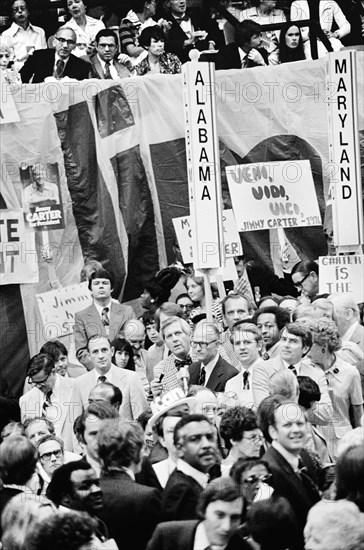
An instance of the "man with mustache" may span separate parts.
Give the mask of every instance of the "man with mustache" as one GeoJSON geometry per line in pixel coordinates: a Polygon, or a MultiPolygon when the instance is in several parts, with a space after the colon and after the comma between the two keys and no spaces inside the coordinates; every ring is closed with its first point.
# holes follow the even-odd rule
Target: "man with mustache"
{"type": "Polygon", "coordinates": [[[176,468],[169,478],[163,494],[162,508],[164,521],[198,519],[197,507],[200,496],[207,485],[209,480],[208,470],[216,463],[217,447],[216,429],[204,415],[194,414],[185,416],[176,424],[174,432],[174,444],[177,450],[178,459],[176,468]]]}

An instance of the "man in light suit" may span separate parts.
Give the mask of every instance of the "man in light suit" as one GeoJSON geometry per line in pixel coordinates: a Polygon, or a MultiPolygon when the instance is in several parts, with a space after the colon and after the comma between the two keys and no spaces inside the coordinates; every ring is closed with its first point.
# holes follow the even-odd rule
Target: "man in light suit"
{"type": "Polygon", "coordinates": [[[120,416],[123,421],[130,421],[135,419],[148,408],[146,399],[142,384],[138,375],[134,372],[121,368],[119,368],[112,364],[113,349],[110,344],[109,340],[104,336],[93,335],[88,342],[88,352],[93,362],[94,369],[75,379],[72,396],[72,402],[77,416],[82,413],[83,409],[88,405],[90,392],[98,383],[109,382],[120,389],[122,394],[122,404],[120,408],[120,416]]]}
{"type": "Polygon", "coordinates": [[[26,418],[30,418],[44,416],[50,420],[54,425],[56,435],[64,441],[66,451],[73,451],[72,433],[73,435],[73,422],[76,417],[71,397],[73,384],[73,380],[61,376],[56,373],[54,362],[50,355],[44,354],[38,354],[31,359],[27,373],[34,387],[20,398],[21,420],[23,423],[26,418]]]}
{"type": "Polygon", "coordinates": [[[89,78],[108,79],[116,79],[128,77],[130,76],[130,72],[133,68],[128,56],[124,56],[125,62],[123,63],[118,62],[116,58],[117,57],[118,45],[116,33],[109,29],[102,29],[97,34],[95,38],[97,53],[91,55],[87,58],[90,62],[90,67],[89,78]]]}
{"type": "Polygon", "coordinates": [[[111,275],[104,269],[99,269],[90,275],[89,284],[93,299],[93,304],[85,309],[75,314],[74,336],[77,359],[90,371],[94,366],[87,349],[87,343],[89,338],[94,335],[103,336],[112,341],[117,337],[120,330],[125,321],[135,318],[135,314],[130,306],[122,305],[112,299],[111,295],[113,288],[113,280],[111,275]]]}
{"type": "Polygon", "coordinates": [[[236,534],[241,518],[243,501],[238,488],[230,478],[221,478],[211,482],[202,494],[200,505],[202,520],[174,521],[159,524],[156,529],[148,545],[147,550],[193,550],[197,548],[223,548],[227,550],[246,550],[252,547],[236,534]]]}
{"type": "Polygon", "coordinates": [[[230,379],[239,373],[237,370],[220,356],[218,352],[220,344],[220,335],[218,327],[213,323],[205,321],[201,321],[196,325],[191,343],[191,347],[195,348],[195,356],[197,361],[191,364],[189,368],[190,379],[188,384],[197,384],[208,388],[217,392],[224,392],[226,383],[230,379]]]}
{"type": "Polygon", "coordinates": [[[258,405],[263,399],[269,395],[269,379],[276,372],[287,367],[297,376],[308,376],[314,380],[319,386],[321,394],[321,399],[308,413],[309,421],[314,424],[323,425],[327,424],[331,419],[333,412],[332,405],[324,372],[304,358],[309,351],[312,345],[312,335],[308,328],[304,325],[297,322],[286,324],[281,334],[279,350],[279,355],[256,366],[255,373],[255,399],[258,405]]]}
{"type": "Polygon", "coordinates": [[[89,71],[89,64],[75,56],[71,53],[76,44],[76,34],[71,28],[63,27],[58,30],[55,36],[55,49],[47,49],[37,50],[31,55],[30,55],[20,71],[21,79],[23,83],[37,83],[44,82],[45,78],[53,76],[58,80],[64,77],[80,80],[87,79],[89,71]]]}

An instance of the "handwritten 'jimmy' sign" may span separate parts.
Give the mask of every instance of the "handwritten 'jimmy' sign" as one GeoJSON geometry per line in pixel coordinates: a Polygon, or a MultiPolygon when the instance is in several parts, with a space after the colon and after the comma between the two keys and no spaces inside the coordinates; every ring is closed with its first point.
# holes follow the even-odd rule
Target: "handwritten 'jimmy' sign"
{"type": "Polygon", "coordinates": [[[316,226],[322,224],[309,160],[296,161],[271,162],[240,165],[227,167],[226,171],[235,217],[239,231],[246,231],[307,226],[316,226]]]}

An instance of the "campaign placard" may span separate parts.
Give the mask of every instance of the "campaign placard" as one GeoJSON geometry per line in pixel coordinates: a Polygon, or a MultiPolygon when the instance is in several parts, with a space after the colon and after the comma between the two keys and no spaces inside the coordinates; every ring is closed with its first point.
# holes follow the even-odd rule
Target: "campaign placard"
{"type": "Polygon", "coordinates": [[[27,230],[25,226],[22,210],[9,210],[1,209],[0,226],[0,285],[31,283],[37,283],[39,279],[39,274],[34,232],[27,230]]]}
{"type": "MultiPolygon", "coordinates": [[[[226,258],[231,257],[239,256],[243,254],[243,250],[236,223],[233,211],[231,208],[223,211],[222,219],[223,221],[223,245],[226,258]]],[[[182,257],[184,263],[193,263],[192,237],[191,216],[185,216],[183,217],[175,218],[172,220],[180,248],[182,257]]]]}
{"type": "Polygon", "coordinates": [[[59,168],[57,163],[47,163],[45,164],[37,163],[33,165],[22,165],[20,168],[20,178],[23,184],[22,197],[22,204],[26,223],[28,227],[38,230],[51,230],[64,228],[64,217],[60,186],[59,168]]]}
{"type": "Polygon", "coordinates": [[[364,302],[364,255],[342,255],[338,256],[329,256],[319,257],[319,293],[353,293],[357,302],[364,302]]]}
{"type": "Polygon", "coordinates": [[[226,167],[226,171],[234,213],[237,225],[239,231],[245,231],[322,225],[322,223],[309,160],[297,161],[270,162],[240,165],[226,167]]]}
{"type": "Polygon", "coordinates": [[[82,283],[76,284],[35,295],[43,324],[43,331],[49,339],[59,338],[73,333],[75,313],[84,309],[92,304],[92,298],[86,281],[82,283]]]}

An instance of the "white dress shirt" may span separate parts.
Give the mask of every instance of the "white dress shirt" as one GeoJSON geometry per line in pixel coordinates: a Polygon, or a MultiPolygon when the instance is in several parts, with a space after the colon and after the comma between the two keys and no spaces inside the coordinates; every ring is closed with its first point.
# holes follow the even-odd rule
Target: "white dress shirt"
{"type": "Polygon", "coordinates": [[[8,38],[11,46],[13,47],[16,60],[16,67],[19,71],[31,52],[34,50],[47,49],[47,44],[44,30],[30,23],[26,30],[14,22],[13,22],[9,29],[8,29],[2,33],[2,37],[8,38]]]}
{"type": "Polygon", "coordinates": [[[209,475],[198,470],[193,467],[183,460],[178,458],[176,469],[191,477],[201,485],[201,487],[206,488],[209,481],[209,475]]]}
{"type": "MultiPolygon", "coordinates": [[[[118,73],[113,60],[111,60],[109,66],[110,72],[112,79],[117,79],[119,78],[118,73]]],[[[97,55],[99,61],[102,67],[103,73],[105,74],[106,67],[106,63],[105,61],[101,59],[99,55],[97,55]]]]}

